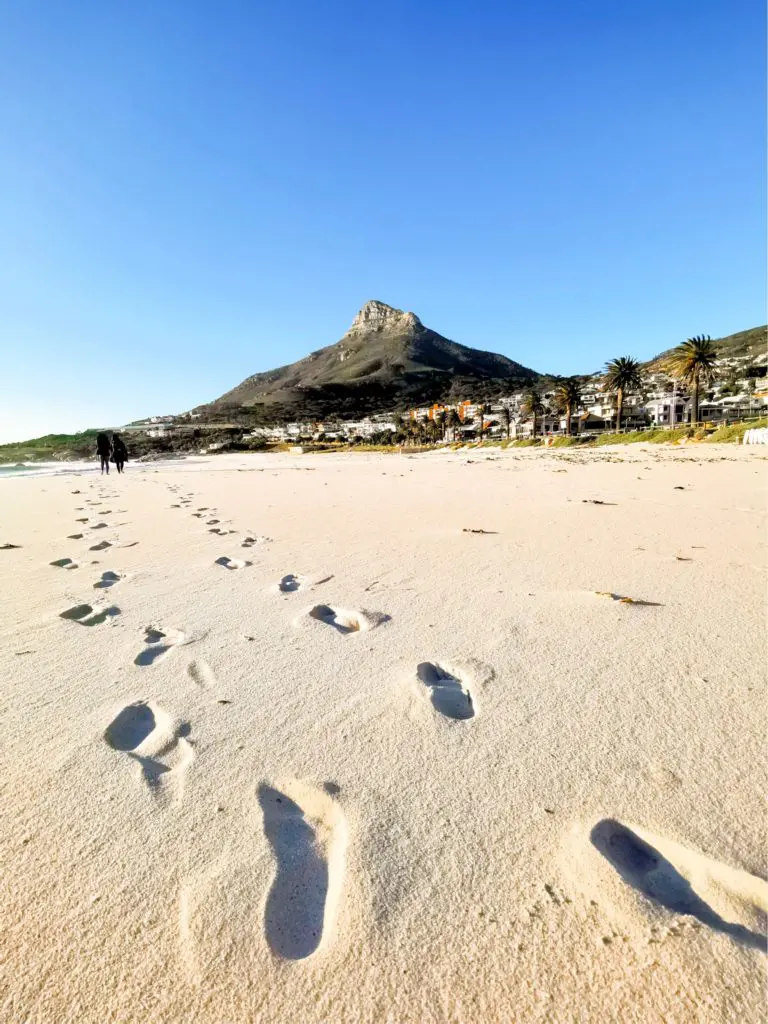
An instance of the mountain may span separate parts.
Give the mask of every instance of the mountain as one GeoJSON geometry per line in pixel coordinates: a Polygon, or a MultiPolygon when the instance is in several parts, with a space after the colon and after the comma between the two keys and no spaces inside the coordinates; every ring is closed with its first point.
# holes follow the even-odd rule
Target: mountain
{"type": "Polygon", "coordinates": [[[401,311],[373,299],[364,305],[341,340],[289,365],[252,376],[202,409],[209,415],[246,407],[256,419],[322,418],[331,415],[354,416],[422,403],[477,395],[492,383],[496,393],[537,380],[540,375],[504,356],[467,347],[446,338],[424,326],[414,313],[401,311]]]}

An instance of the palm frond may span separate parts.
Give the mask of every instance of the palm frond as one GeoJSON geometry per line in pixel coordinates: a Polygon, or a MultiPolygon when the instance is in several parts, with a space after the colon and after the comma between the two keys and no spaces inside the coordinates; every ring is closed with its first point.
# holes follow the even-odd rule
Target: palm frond
{"type": "Polygon", "coordinates": [[[605,366],[604,379],[604,384],[607,390],[614,392],[621,390],[625,391],[640,387],[642,383],[642,373],[639,361],[630,356],[623,356],[607,362],[605,366]]]}
{"type": "Polygon", "coordinates": [[[701,382],[708,382],[715,376],[718,353],[715,344],[709,336],[702,335],[687,339],[674,349],[665,363],[664,368],[670,375],[684,383],[691,384],[697,379],[701,382]]]}

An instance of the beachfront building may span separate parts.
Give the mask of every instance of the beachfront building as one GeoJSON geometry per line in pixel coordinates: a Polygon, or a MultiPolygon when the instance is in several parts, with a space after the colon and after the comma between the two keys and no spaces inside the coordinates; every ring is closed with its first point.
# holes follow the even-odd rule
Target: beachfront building
{"type": "Polygon", "coordinates": [[[651,424],[656,427],[677,425],[690,421],[691,411],[691,402],[682,397],[667,396],[648,401],[644,407],[651,424]]]}

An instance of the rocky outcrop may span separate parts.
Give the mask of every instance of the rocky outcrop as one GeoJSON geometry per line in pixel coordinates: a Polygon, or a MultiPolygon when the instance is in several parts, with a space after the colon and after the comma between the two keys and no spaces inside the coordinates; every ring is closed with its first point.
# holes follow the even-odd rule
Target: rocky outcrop
{"type": "Polygon", "coordinates": [[[387,331],[399,334],[415,333],[424,330],[423,324],[415,314],[397,309],[377,300],[368,300],[355,317],[345,337],[367,333],[387,331]]]}

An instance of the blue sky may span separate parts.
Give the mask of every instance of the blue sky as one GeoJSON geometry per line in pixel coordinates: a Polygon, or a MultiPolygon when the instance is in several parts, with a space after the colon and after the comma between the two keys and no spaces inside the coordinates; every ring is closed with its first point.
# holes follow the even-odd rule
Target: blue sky
{"type": "Polygon", "coordinates": [[[0,11],[0,336],[3,353],[0,440],[123,422],[152,413],[180,411],[212,398],[254,372],[289,362],[339,338],[363,302],[373,297],[417,313],[427,325],[463,343],[504,353],[543,372],[587,372],[620,353],[646,358],[694,333],[719,336],[765,322],[764,79],[762,5],[749,0],[455,2],[450,0],[379,4],[308,0],[285,4],[238,0],[28,2],[0,11]]]}

